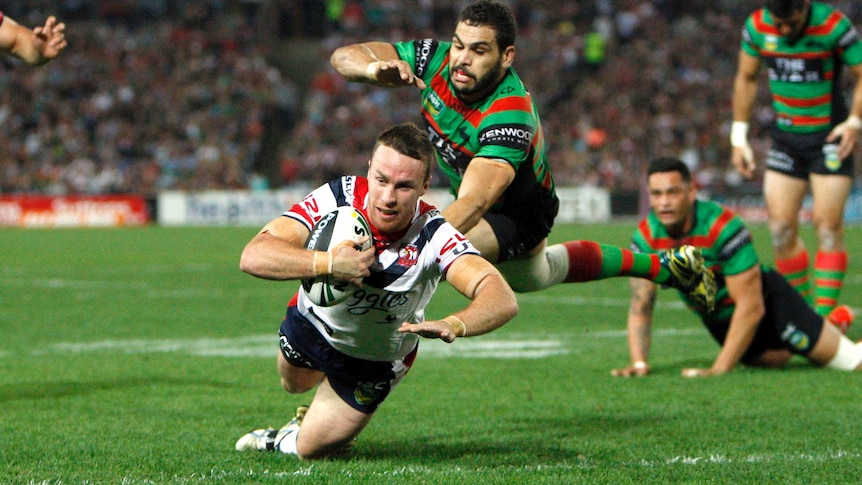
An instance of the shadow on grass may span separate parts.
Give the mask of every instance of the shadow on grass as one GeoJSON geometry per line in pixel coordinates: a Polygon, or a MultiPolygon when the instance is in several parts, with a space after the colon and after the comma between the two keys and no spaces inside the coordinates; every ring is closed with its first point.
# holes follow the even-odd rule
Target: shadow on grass
{"type": "Polygon", "coordinates": [[[357,447],[355,458],[371,460],[414,460],[419,464],[437,461],[492,461],[501,464],[514,463],[522,458],[529,458],[530,463],[555,463],[576,461],[585,454],[596,454],[595,443],[590,443],[595,436],[603,436],[607,439],[615,435],[626,436],[631,429],[657,429],[668,423],[664,417],[609,416],[602,414],[594,414],[547,419],[526,417],[512,419],[505,429],[478,427],[472,431],[468,428],[453,429],[450,433],[415,436],[406,441],[383,439],[365,440],[360,436],[361,445],[357,447]]]}

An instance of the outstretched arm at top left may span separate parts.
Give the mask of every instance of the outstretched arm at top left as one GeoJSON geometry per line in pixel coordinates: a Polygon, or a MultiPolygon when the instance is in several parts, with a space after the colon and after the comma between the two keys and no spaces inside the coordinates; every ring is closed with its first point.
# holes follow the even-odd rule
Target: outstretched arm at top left
{"type": "Polygon", "coordinates": [[[456,259],[449,268],[446,277],[450,284],[463,295],[472,300],[466,308],[442,319],[426,321],[418,324],[404,323],[399,331],[403,333],[415,333],[427,338],[438,338],[450,343],[458,337],[481,335],[500,327],[517,315],[518,305],[514,292],[496,268],[480,256],[473,254],[467,254],[456,259]]]}
{"type": "Polygon", "coordinates": [[[423,80],[415,76],[410,65],[398,57],[395,47],[391,44],[383,42],[367,42],[339,47],[331,54],[330,62],[337,72],[349,81],[362,82],[387,87],[398,87],[412,85],[423,90],[426,86],[423,80]]]}
{"type": "Polygon", "coordinates": [[[65,37],[65,24],[59,21],[53,16],[48,17],[44,25],[36,27],[32,30],[18,23],[7,15],[0,24],[0,50],[17,57],[31,65],[41,65],[58,56],[67,44],[65,37]]]}

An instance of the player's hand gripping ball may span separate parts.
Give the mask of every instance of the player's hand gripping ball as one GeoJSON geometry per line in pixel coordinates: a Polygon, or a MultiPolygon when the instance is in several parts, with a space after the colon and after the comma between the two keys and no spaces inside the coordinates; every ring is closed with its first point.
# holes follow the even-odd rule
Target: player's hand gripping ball
{"type": "MultiPolygon", "coordinates": [[[[322,217],[314,226],[305,244],[305,248],[320,251],[328,251],[345,240],[355,241],[355,248],[361,252],[372,245],[370,225],[361,213],[353,207],[342,206],[322,217]],[[368,235],[366,242],[360,246],[359,240],[368,235]]],[[[335,279],[332,275],[321,275],[317,277],[302,280],[302,289],[315,304],[321,306],[331,306],[342,301],[355,289],[355,285],[348,282],[335,279]]]]}

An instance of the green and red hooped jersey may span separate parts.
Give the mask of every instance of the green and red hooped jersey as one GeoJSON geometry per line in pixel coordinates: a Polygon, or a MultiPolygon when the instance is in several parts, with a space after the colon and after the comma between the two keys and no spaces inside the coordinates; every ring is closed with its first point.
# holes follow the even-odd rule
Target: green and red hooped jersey
{"type": "Polygon", "coordinates": [[[849,112],[841,88],[841,78],[843,67],[862,63],[862,43],[854,26],[846,16],[832,7],[820,2],[811,2],[811,11],[807,27],[802,37],[793,43],[781,36],[769,11],[765,7],[755,11],[747,18],[742,33],[742,50],[753,56],[760,57],[768,70],[768,77],[778,129],[791,133],[809,133],[826,130],[845,120],[849,112]]]}
{"type": "Polygon", "coordinates": [[[647,253],[656,253],[683,245],[691,245],[701,249],[706,264],[716,275],[717,289],[715,310],[710,314],[697,307],[688,297],[687,293],[679,292],[682,299],[706,321],[729,321],[734,309],[734,304],[729,295],[725,282],[725,276],[738,274],[760,264],[753,242],[751,233],[740,217],[729,209],[715,202],[697,200],[693,211],[694,223],[692,229],[680,239],[672,238],[653,211],[648,216],[640,221],[633,233],[631,248],[634,252],[647,253]]]}
{"type": "MultiPolygon", "coordinates": [[[[426,83],[426,88],[421,91],[421,111],[429,134],[437,152],[439,165],[451,183],[450,191],[456,197],[464,172],[473,157],[483,157],[512,165],[517,175],[502,197],[517,199],[519,194],[535,193],[534,185],[542,185],[552,197],[556,197],[552,173],[545,154],[545,144],[538,112],[525,86],[511,67],[493,94],[482,100],[469,104],[461,101],[451,87],[448,63],[451,43],[426,39],[394,43],[400,58],[412,66],[414,73],[426,83]]],[[[500,200],[491,209],[495,211],[502,207],[504,200],[500,200]]]]}

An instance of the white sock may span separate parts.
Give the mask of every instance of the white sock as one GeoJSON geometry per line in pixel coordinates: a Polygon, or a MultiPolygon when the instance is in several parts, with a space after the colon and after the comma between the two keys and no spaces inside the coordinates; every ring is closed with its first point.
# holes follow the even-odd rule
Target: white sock
{"type": "Polygon", "coordinates": [[[287,427],[287,434],[278,441],[276,445],[276,448],[283,453],[287,454],[298,455],[297,448],[297,440],[300,426],[295,424],[287,427]]]}
{"type": "Polygon", "coordinates": [[[509,260],[497,266],[514,290],[519,293],[540,290],[563,282],[567,275],[569,268],[568,250],[561,244],[556,244],[546,248],[543,252],[528,259],[509,260]]]}
{"type": "Polygon", "coordinates": [[[835,355],[826,366],[832,369],[851,371],[856,369],[862,361],[862,345],[855,344],[846,337],[842,335],[835,355]]]}

